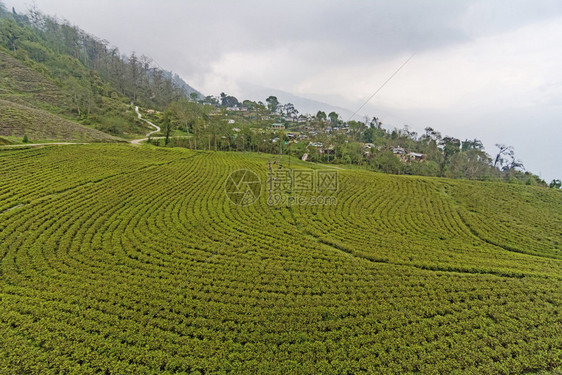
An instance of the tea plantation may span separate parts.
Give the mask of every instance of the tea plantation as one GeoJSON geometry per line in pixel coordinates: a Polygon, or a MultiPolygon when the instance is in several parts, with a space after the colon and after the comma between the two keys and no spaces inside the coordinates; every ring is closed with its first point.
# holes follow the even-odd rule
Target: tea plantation
{"type": "Polygon", "coordinates": [[[0,373],[5,374],[278,374],[392,374],[396,373],[465,374],[557,373],[562,367],[562,191],[516,185],[379,174],[368,171],[336,169],[291,160],[293,184],[284,185],[289,160],[270,166],[271,155],[163,149],[141,146],[103,144],[58,146],[0,151],[0,373]],[[245,199],[234,202],[227,192],[242,188],[246,180],[228,179],[233,172],[242,170],[257,177],[258,189],[242,190],[245,199]],[[323,172],[331,184],[319,188],[323,172]],[[279,194],[282,200],[272,202],[270,194],[279,194]]]}

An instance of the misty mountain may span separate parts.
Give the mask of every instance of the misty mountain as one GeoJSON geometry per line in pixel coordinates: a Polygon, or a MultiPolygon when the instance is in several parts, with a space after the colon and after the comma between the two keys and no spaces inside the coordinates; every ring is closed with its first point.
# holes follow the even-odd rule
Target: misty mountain
{"type": "Polygon", "coordinates": [[[204,96],[202,93],[192,87],[181,78],[178,74],[168,71],[164,71],[164,77],[171,80],[174,87],[179,88],[188,98],[193,93],[197,93],[198,97],[203,98],[204,96]]]}
{"type": "Polygon", "coordinates": [[[265,102],[266,98],[272,95],[277,97],[280,103],[284,104],[288,103],[292,103],[301,114],[315,114],[320,110],[324,111],[328,113],[333,111],[339,114],[344,118],[351,116],[353,112],[351,110],[341,107],[298,96],[288,92],[276,89],[264,87],[248,83],[240,84],[240,91],[242,94],[243,99],[247,99],[265,102]]]}

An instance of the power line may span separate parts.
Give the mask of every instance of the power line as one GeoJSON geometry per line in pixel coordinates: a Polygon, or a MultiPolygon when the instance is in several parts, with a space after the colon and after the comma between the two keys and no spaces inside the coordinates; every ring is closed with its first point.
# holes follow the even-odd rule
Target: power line
{"type": "Polygon", "coordinates": [[[395,75],[399,73],[402,68],[414,57],[413,53],[405,62],[401,64],[397,70],[375,91],[355,112],[351,115],[347,121],[350,121],[367,103],[371,101],[371,100],[378,92],[382,90],[389,81],[393,79],[395,75]]]}

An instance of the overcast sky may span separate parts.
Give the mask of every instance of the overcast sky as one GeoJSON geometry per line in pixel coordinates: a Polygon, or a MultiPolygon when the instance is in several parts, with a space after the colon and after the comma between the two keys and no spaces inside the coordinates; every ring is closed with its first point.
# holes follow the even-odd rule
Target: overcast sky
{"type": "MultiPolygon", "coordinates": [[[[387,128],[408,126],[421,133],[426,126],[431,126],[449,136],[482,139],[489,154],[494,154],[496,142],[512,145],[527,169],[547,180],[562,178],[562,67],[562,1],[558,0],[453,0],[278,1],[98,0],[35,0],[35,4],[45,13],[55,14],[108,41],[126,54],[132,51],[150,56],[164,68],[176,72],[194,87],[207,95],[216,95],[223,91],[243,99],[251,95],[244,89],[249,85],[278,89],[354,111],[362,105],[401,64],[413,55],[409,63],[358,113],[357,120],[367,115],[380,117],[387,128]]],[[[7,5],[24,12],[33,2],[28,0],[4,0],[7,5]]]]}

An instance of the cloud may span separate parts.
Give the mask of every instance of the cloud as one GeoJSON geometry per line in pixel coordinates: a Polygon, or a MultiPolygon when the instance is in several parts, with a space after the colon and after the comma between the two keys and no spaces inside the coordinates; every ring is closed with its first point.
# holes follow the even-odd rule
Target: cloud
{"type": "MultiPolygon", "coordinates": [[[[381,94],[378,99],[383,105],[399,109],[407,103],[408,107],[440,110],[453,107],[459,109],[486,109],[492,107],[526,107],[546,104],[551,96],[560,88],[560,75],[557,61],[562,60],[562,51],[558,47],[562,42],[562,17],[494,36],[476,38],[469,42],[420,54],[416,56],[381,94]]],[[[373,87],[387,75],[391,64],[396,66],[401,62],[397,60],[389,64],[382,65],[380,69],[372,69],[369,87],[373,87]]],[[[356,68],[352,71],[357,71],[368,77],[369,68],[356,68]]],[[[353,92],[362,92],[364,96],[370,91],[357,87],[353,92]]]]}

